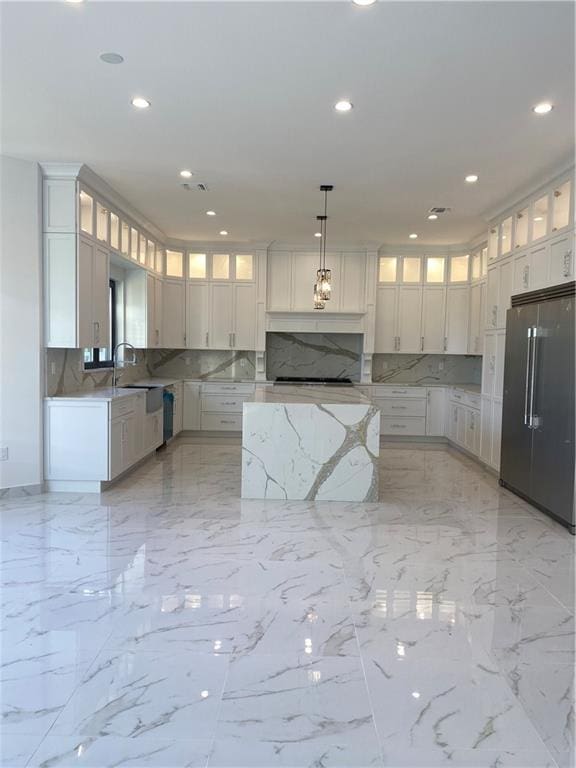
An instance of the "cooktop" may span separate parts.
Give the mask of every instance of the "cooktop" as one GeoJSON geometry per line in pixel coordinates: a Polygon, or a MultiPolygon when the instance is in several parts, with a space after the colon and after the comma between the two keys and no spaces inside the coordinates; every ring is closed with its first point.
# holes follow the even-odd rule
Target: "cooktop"
{"type": "Polygon", "coordinates": [[[353,386],[353,382],[348,378],[326,377],[307,377],[285,376],[276,377],[275,384],[318,384],[344,386],[353,386]]]}

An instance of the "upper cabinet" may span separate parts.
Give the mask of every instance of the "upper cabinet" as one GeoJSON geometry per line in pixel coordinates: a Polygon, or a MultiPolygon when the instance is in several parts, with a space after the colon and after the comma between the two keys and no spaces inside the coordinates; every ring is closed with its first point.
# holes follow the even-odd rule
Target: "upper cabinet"
{"type": "Polygon", "coordinates": [[[555,187],[552,194],[552,233],[569,226],[571,219],[571,211],[573,207],[572,202],[572,185],[570,180],[566,180],[565,182],[555,187]]]}
{"type": "MultiPolygon", "coordinates": [[[[267,286],[267,310],[275,312],[314,312],[313,293],[318,265],[318,252],[290,251],[270,251],[268,255],[267,286]]],[[[331,252],[326,255],[327,268],[331,269],[331,297],[325,304],[324,313],[364,313],[366,309],[366,280],[367,258],[366,252],[331,252]]]]}
{"type": "Polygon", "coordinates": [[[244,252],[207,252],[203,253],[189,252],[187,262],[188,272],[186,277],[190,280],[195,280],[225,282],[235,281],[256,282],[256,261],[254,253],[244,252]]]}

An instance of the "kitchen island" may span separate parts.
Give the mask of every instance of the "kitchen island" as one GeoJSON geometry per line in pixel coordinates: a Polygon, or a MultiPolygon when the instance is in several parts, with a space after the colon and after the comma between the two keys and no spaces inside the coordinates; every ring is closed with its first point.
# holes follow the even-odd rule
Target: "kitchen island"
{"type": "Polygon", "coordinates": [[[351,386],[294,385],[264,385],[256,387],[255,393],[243,406],[242,453],[242,498],[345,501],[376,501],[378,497],[378,471],[380,411],[360,390],[351,386]]]}

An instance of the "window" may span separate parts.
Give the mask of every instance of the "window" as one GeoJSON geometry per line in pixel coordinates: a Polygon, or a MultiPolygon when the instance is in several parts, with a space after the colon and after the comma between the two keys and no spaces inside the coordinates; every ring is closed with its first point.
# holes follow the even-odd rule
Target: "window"
{"type": "Polygon", "coordinates": [[[116,282],[113,280],[109,280],[109,319],[110,335],[109,346],[105,348],[88,348],[84,349],[84,369],[110,368],[113,366],[112,355],[117,342],[116,302],[116,282]]]}

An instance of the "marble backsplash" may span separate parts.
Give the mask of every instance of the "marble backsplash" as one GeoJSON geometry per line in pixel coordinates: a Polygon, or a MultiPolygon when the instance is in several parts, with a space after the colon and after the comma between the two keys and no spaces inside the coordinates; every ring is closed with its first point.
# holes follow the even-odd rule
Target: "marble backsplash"
{"type": "Polygon", "coordinates": [[[255,352],[245,351],[211,350],[149,350],[147,354],[148,366],[153,376],[173,378],[204,379],[234,379],[255,380],[255,352]]]}
{"type": "Polygon", "coordinates": [[[459,355],[405,354],[374,354],[372,365],[372,381],[380,383],[425,384],[480,384],[482,371],[482,356],[459,355]]]}
{"type": "MultiPolygon", "coordinates": [[[[143,378],[154,377],[201,379],[254,379],[255,365],[255,353],[238,351],[186,350],[138,350],[136,354],[137,364],[129,364],[118,368],[117,379],[120,386],[143,378]]],[[[45,350],[46,377],[46,396],[62,395],[81,390],[88,390],[112,385],[112,370],[108,369],[83,371],[83,350],[50,348],[45,350]]]]}
{"type": "Polygon", "coordinates": [[[296,333],[268,332],[266,336],[266,366],[267,378],[273,380],[279,376],[347,377],[355,381],[360,381],[363,338],[361,334],[353,334],[337,333],[333,334],[313,333],[296,333]]]}

